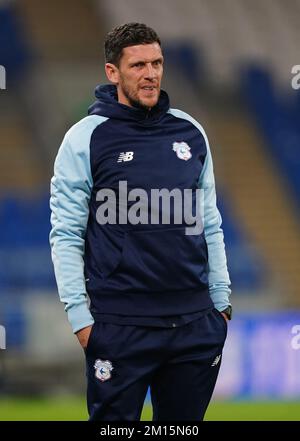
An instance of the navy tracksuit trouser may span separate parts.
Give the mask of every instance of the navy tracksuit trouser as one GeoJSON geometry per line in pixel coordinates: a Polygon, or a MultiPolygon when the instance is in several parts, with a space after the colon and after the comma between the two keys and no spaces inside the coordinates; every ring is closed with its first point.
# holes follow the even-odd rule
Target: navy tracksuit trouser
{"type": "Polygon", "coordinates": [[[212,395],[220,368],[222,351],[227,334],[227,324],[221,313],[214,309],[205,315],[183,326],[170,328],[124,325],[96,322],[93,326],[86,351],[87,381],[87,401],[90,420],[104,421],[123,420],[121,421],[139,420],[148,388],[150,386],[154,421],[167,421],[202,420],[212,395]]]}

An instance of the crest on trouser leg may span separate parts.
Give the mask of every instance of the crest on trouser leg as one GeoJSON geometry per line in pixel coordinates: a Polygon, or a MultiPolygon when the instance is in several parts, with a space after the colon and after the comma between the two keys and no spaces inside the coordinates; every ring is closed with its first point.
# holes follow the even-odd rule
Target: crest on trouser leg
{"type": "Polygon", "coordinates": [[[109,380],[111,377],[111,371],[114,369],[111,362],[108,360],[102,361],[104,360],[98,359],[95,362],[94,366],[95,370],[95,374],[96,378],[103,382],[109,380]]]}

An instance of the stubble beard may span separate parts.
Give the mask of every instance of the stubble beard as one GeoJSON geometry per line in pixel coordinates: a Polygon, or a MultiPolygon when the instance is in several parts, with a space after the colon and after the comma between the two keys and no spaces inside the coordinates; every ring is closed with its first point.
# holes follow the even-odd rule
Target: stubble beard
{"type": "Polygon", "coordinates": [[[147,105],[137,98],[137,93],[132,93],[130,89],[126,87],[125,83],[122,80],[120,84],[122,91],[124,95],[127,99],[130,104],[130,106],[141,109],[146,110],[148,110],[153,107],[157,104],[158,100],[157,99],[156,103],[152,106],[147,105]]]}

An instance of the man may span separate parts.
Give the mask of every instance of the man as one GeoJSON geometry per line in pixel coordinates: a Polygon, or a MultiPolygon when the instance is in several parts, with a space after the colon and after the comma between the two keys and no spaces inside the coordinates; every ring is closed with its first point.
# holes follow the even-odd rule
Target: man
{"type": "Polygon", "coordinates": [[[105,43],[106,74],[112,85],[97,86],[96,101],[89,109],[89,116],[77,123],[67,132],[56,158],[51,186],[52,229],[50,236],[52,255],[59,292],[73,330],[85,352],[88,384],[87,397],[90,420],[139,420],[147,390],[150,385],[154,420],[202,420],[211,398],[221,363],[221,355],[227,332],[227,320],[231,314],[229,282],[220,216],[217,209],[212,161],[207,138],[202,127],[187,114],[169,107],[168,95],[161,89],[163,58],[160,40],[155,31],[143,24],[129,23],[116,28],[107,35],[105,43]],[[172,206],[168,222],[162,222],[168,217],[163,204],[154,210],[152,205],[134,207],[134,193],[124,199],[124,185],[149,197],[153,189],[168,191],[191,191],[192,211],[198,210],[199,191],[204,193],[203,214],[204,230],[188,232],[190,221],[177,222],[175,211],[181,208],[181,202],[172,206]],[[156,219],[151,223],[145,222],[145,215],[150,213],[156,219]]]}

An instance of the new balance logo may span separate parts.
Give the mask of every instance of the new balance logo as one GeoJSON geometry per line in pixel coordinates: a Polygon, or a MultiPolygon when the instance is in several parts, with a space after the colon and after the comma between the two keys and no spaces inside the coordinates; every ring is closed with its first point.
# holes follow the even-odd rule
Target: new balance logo
{"type": "Polygon", "coordinates": [[[133,158],[134,152],[132,151],[128,151],[130,152],[121,152],[118,158],[117,162],[122,162],[131,161],[133,158]]]}
{"type": "Polygon", "coordinates": [[[219,362],[221,358],[221,354],[217,356],[216,357],[211,365],[212,366],[216,366],[219,362]]]}

